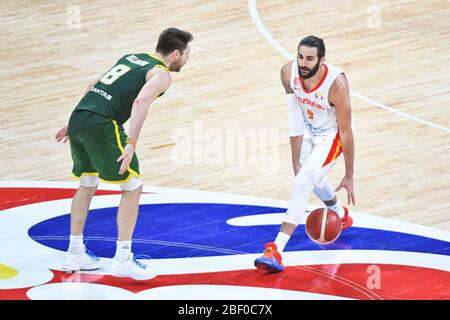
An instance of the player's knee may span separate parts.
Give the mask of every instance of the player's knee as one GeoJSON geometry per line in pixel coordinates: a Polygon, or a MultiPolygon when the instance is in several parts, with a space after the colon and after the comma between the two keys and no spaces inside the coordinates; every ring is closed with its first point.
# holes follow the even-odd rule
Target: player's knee
{"type": "Polygon", "coordinates": [[[295,179],[294,186],[293,194],[293,198],[285,216],[283,222],[286,224],[290,224],[294,229],[300,223],[303,218],[305,211],[309,195],[314,187],[314,171],[308,170],[309,171],[300,170],[295,179]]]}
{"type": "Polygon", "coordinates": [[[99,183],[99,179],[98,176],[92,175],[82,175],[80,178],[80,186],[87,188],[95,188],[97,187],[99,183]]]}
{"type": "Polygon", "coordinates": [[[315,182],[314,175],[314,171],[310,170],[303,170],[301,169],[298,173],[295,179],[295,183],[298,188],[307,190],[311,189],[311,191],[314,187],[314,180],[315,182]]]}
{"type": "Polygon", "coordinates": [[[124,183],[121,183],[120,186],[122,191],[134,191],[138,192],[138,190],[142,190],[142,187],[143,183],[141,179],[139,179],[133,175],[132,175],[128,181],[124,183]]]}

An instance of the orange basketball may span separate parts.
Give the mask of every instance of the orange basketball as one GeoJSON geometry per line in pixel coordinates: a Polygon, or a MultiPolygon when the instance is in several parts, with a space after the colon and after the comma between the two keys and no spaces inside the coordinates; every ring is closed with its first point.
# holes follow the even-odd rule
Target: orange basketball
{"type": "Polygon", "coordinates": [[[329,244],[335,241],[339,236],[341,232],[341,220],[338,214],[334,211],[330,209],[326,208],[319,208],[314,210],[308,215],[305,226],[306,232],[310,239],[315,242],[319,244],[329,244]]]}

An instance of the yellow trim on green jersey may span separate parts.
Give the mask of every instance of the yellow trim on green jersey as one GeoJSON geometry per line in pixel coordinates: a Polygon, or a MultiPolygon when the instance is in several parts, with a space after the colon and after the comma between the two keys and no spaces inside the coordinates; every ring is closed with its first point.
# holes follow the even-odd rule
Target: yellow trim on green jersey
{"type": "Polygon", "coordinates": [[[76,175],[72,173],[73,178],[77,179],[78,181],[81,177],[81,176],[85,175],[94,176],[99,176],[99,173],[97,172],[82,172],[80,176],[76,176],[76,175]]]}
{"type": "Polygon", "coordinates": [[[171,72],[170,71],[166,66],[160,65],[156,64],[158,65],[153,66],[156,67],[158,67],[163,69],[167,71],[167,72],[171,72]]]}
{"type": "Polygon", "coordinates": [[[164,61],[163,61],[159,58],[153,55],[149,54],[147,54],[151,57],[159,61],[164,65],[160,66],[162,65],[154,65],[157,67],[163,67],[166,71],[170,72],[170,70],[167,65],[166,65],[164,61]]]}
{"type": "MultiPolygon", "coordinates": [[[[113,181],[107,180],[100,178],[98,179],[102,182],[104,182],[112,184],[120,184],[128,182],[128,181],[132,176],[136,176],[134,175],[136,174],[130,173],[127,178],[123,180],[113,181]]],[[[133,169],[132,171],[134,172],[133,169]]],[[[138,177],[139,179],[139,176],[138,177]]]]}
{"type": "MultiPolygon", "coordinates": [[[[128,182],[128,181],[133,175],[137,177],[137,178],[141,178],[140,177],[134,170],[130,169],[131,171],[127,178],[123,180],[114,181],[108,180],[103,179],[99,177],[100,182],[104,182],[112,184],[119,184],[128,182]]],[[[98,173],[82,173],[81,176],[77,176],[72,173],[72,178],[76,180],[80,180],[82,175],[98,176],[98,173]]]]}
{"type": "MultiPolygon", "coordinates": [[[[112,120],[113,124],[114,124],[116,137],[117,143],[119,148],[123,155],[124,152],[124,149],[120,140],[119,129],[119,128],[116,121],[114,120],[112,120]]],[[[127,171],[135,176],[139,179],[140,179],[140,175],[135,171],[128,166],[127,171]]],[[[130,176],[126,179],[121,181],[117,181],[116,183],[120,183],[127,182],[130,177],[130,176]]],[[[105,179],[104,181],[106,181],[105,179]]]]}

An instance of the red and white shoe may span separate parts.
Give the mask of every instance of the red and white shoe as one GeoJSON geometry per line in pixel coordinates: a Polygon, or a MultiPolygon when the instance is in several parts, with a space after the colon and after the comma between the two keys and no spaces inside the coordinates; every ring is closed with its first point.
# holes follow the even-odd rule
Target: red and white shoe
{"type": "Polygon", "coordinates": [[[263,255],[255,260],[254,263],[257,269],[275,273],[276,272],[280,272],[284,270],[284,266],[282,263],[282,259],[281,254],[277,251],[277,247],[275,243],[271,242],[265,244],[265,250],[263,255]]]}
{"type": "Polygon", "coordinates": [[[344,216],[341,220],[342,231],[348,229],[353,224],[353,220],[351,216],[350,216],[348,212],[348,208],[347,207],[343,207],[345,212],[344,216]]]}

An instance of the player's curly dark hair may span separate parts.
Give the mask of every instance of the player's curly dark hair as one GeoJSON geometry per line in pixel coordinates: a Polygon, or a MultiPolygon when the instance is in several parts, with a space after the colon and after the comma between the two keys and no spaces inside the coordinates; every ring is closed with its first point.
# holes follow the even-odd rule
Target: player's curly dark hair
{"type": "Polygon", "coordinates": [[[319,38],[315,36],[308,36],[306,37],[300,41],[298,48],[298,50],[300,46],[304,46],[313,47],[317,48],[318,56],[319,59],[325,56],[325,47],[323,39],[319,38]]]}

